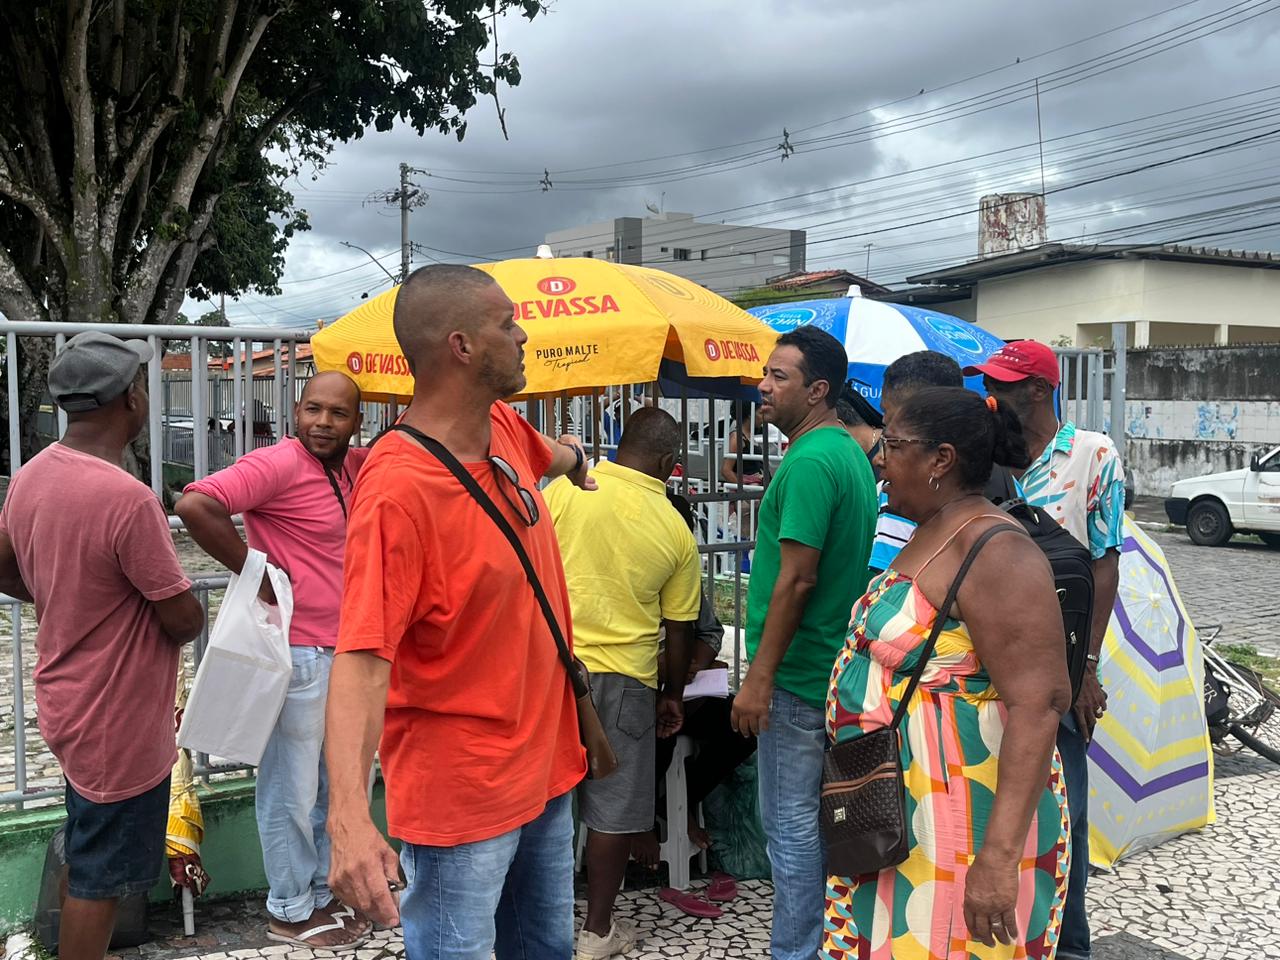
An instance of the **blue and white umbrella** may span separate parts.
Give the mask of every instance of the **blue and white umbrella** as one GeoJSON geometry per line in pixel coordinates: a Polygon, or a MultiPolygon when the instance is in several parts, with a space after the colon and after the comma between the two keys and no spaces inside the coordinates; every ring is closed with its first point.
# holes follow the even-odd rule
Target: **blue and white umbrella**
{"type": "MultiPolygon", "coordinates": [[[[950,315],[909,306],[881,302],[855,296],[842,298],[779,304],[753,308],[749,312],[782,333],[807,325],[816,326],[832,334],[844,344],[849,360],[849,376],[855,388],[878,407],[885,367],[903,355],[922,350],[936,351],[952,357],[963,367],[984,362],[1004,345],[1004,341],[970,323],[950,315]]],[[[967,382],[972,389],[982,392],[981,376],[967,382]]]]}

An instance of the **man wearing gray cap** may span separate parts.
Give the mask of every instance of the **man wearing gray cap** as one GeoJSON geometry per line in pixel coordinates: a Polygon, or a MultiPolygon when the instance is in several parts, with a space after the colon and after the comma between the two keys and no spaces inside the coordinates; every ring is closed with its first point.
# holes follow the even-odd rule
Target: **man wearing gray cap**
{"type": "Polygon", "coordinates": [[[68,415],[67,433],[15,473],[0,513],[0,590],[35,603],[38,625],[34,676],[39,728],[67,778],[65,844],[69,880],[61,914],[59,953],[61,960],[101,960],[108,946],[119,897],[149,891],[163,870],[170,772],[176,760],[173,708],[180,647],[200,633],[203,612],[179,563],[162,506],[152,491],[120,467],[126,448],[147,422],[149,403],[141,370],[153,353],[148,345],[91,331],[71,338],[49,367],[48,386],[54,400],[68,415]]]}

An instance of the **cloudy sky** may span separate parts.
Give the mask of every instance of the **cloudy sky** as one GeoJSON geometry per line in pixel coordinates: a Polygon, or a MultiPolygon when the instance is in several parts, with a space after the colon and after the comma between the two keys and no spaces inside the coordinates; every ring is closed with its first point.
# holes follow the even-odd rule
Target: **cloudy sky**
{"type": "Polygon", "coordinates": [[[1280,203],[1280,0],[1082,0],[1052,5],[1001,0],[864,2],[860,0],[554,0],[549,16],[500,23],[501,48],[518,54],[524,79],[518,88],[501,91],[510,141],[501,136],[492,100],[473,108],[465,141],[400,129],[339,146],[319,180],[292,184],[314,227],[293,242],[280,297],[245,296],[227,306],[232,322],[302,327],[339,315],[390,284],[379,268],[342,241],[369,248],[393,274],[398,270],[399,212],[367,200],[372,191],[395,188],[402,160],[427,172],[413,177],[430,199],[411,216],[416,263],[528,256],[548,231],[624,216],[644,216],[647,203],[720,221],[808,230],[808,266],[864,272],[870,247],[870,277],[884,284],[977,255],[977,198],[990,191],[1041,190],[1035,86],[1038,77],[1049,239],[1117,243],[1180,241],[1214,246],[1280,250],[1280,203]],[[794,152],[784,162],[778,148],[786,128],[794,152]],[[540,189],[545,169],[553,188],[540,189]]]}

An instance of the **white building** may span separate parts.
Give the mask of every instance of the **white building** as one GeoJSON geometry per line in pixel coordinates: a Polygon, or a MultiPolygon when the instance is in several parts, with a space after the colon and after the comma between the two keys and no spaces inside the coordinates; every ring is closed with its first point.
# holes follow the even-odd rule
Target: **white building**
{"type": "Polygon", "coordinates": [[[692,214],[670,212],[646,217],[624,217],[547,233],[545,240],[557,257],[592,257],[662,269],[694,281],[718,293],[727,295],[765,285],[768,278],[805,270],[805,231],[710,223],[695,220],[692,214]]]}
{"type": "Polygon", "coordinates": [[[1050,243],[1006,254],[986,257],[907,278],[913,286],[880,299],[926,306],[964,318],[1005,339],[1031,339],[1085,346],[1111,343],[1111,323],[1126,323],[1131,347],[1280,342],[1280,254],[1169,245],[1141,247],[1050,243]]]}

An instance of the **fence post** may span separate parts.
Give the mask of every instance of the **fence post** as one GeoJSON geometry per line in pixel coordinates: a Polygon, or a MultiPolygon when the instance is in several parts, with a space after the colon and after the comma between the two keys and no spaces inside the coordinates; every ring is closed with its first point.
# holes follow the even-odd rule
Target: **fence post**
{"type": "MultiPolygon", "coordinates": [[[[22,635],[21,604],[14,602],[11,606],[11,618],[13,669],[15,787],[19,793],[25,792],[27,786],[26,763],[26,742],[25,711],[23,681],[24,673],[22,657],[22,635]]],[[[16,806],[18,810],[24,809],[24,802],[18,799],[16,806]]]]}
{"type": "Polygon", "coordinates": [[[161,345],[160,338],[154,335],[147,338],[153,353],[147,371],[148,393],[150,397],[148,430],[150,446],[150,484],[157,496],[163,496],[163,470],[165,450],[162,421],[164,410],[161,345]]]}
{"type": "Polygon", "coordinates": [[[19,391],[18,339],[16,333],[10,332],[6,334],[6,353],[9,423],[9,474],[14,475],[22,464],[19,391]]]}
{"type": "Polygon", "coordinates": [[[1123,464],[1126,452],[1125,404],[1127,384],[1126,377],[1128,328],[1126,323],[1112,323],[1112,341],[1113,349],[1110,415],[1111,419],[1110,435],[1123,464]]]}
{"type": "Polygon", "coordinates": [[[204,478],[208,471],[207,351],[207,345],[203,338],[194,334],[191,339],[192,376],[191,405],[192,413],[193,473],[196,480],[204,478]]]}
{"type": "MultiPolygon", "coordinates": [[[[56,415],[58,434],[59,440],[64,436],[67,428],[67,414],[60,406],[54,404],[56,415]]],[[[66,342],[66,336],[60,333],[55,336],[55,356],[62,351],[66,342]]]]}
{"type": "Polygon", "coordinates": [[[279,442],[285,434],[286,424],[283,407],[284,399],[284,379],[281,350],[283,342],[277,338],[273,343],[273,411],[274,415],[273,432],[273,442],[279,442]]]}

